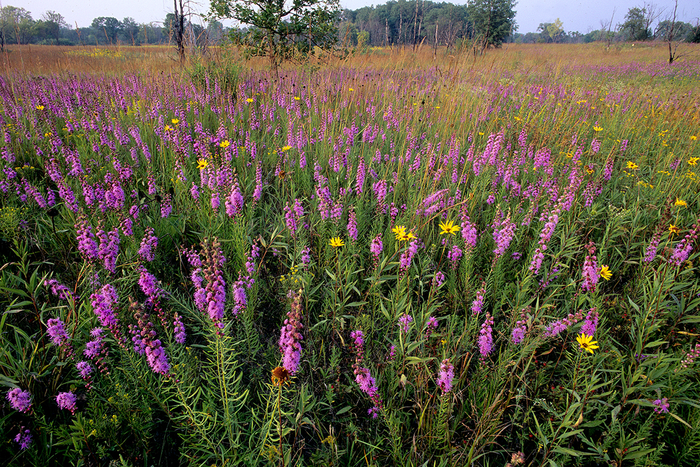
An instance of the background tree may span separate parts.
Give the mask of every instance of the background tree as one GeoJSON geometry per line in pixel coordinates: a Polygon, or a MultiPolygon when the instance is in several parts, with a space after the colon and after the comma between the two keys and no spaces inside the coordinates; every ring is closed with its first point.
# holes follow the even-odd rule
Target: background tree
{"type": "Polygon", "coordinates": [[[43,20],[46,24],[47,30],[47,34],[54,38],[57,46],[60,40],[61,33],[61,29],[68,29],[68,25],[62,15],[51,10],[47,10],[43,16],[43,20]]]}
{"type": "Polygon", "coordinates": [[[474,29],[475,38],[480,42],[482,49],[491,46],[500,47],[506,38],[514,33],[516,29],[515,16],[515,0],[475,0],[469,3],[468,8],[469,17],[474,29]]]}
{"type": "Polygon", "coordinates": [[[120,38],[122,42],[128,43],[132,45],[140,45],[138,34],[139,32],[140,26],[134,19],[130,17],[125,17],[121,23],[120,38]]]}
{"type": "Polygon", "coordinates": [[[210,14],[214,18],[229,18],[251,27],[243,40],[250,54],[268,56],[272,70],[276,70],[282,60],[292,58],[296,52],[312,53],[315,45],[326,50],[336,43],[337,37],[336,23],[339,17],[340,7],[338,0],[294,0],[290,1],[280,0],[212,0],[210,14]]]}
{"type": "Polygon", "coordinates": [[[29,44],[33,36],[34,22],[30,12],[23,8],[19,8],[12,6],[7,6],[0,9],[0,33],[2,36],[5,44],[29,44]]]}
{"type": "Polygon", "coordinates": [[[115,45],[117,44],[118,37],[123,27],[122,23],[117,19],[113,17],[100,17],[93,19],[91,27],[94,31],[95,37],[101,43],[101,37],[104,38],[106,44],[115,45]]]}

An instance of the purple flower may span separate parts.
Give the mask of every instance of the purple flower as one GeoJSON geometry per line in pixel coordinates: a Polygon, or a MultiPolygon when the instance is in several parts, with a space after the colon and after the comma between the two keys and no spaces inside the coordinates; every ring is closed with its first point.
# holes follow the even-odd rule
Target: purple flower
{"type": "Polygon", "coordinates": [[[599,277],[599,270],[595,253],[595,245],[591,241],[587,247],[589,253],[585,259],[583,269],[583,282],[581,288],[585,291],[590,292],[594,292],[596,288],[599,277]]]}
{"type": "Polygon", "coordinates": [[[436,287],[440,287],[443,284],[446,279],[446,277],[444,273],[440,271],[437,271],[434,276],[432,283],[432,286],[438,288],[436,287]]]}
{"type": "Polygon", "coordinates": [[[527,317],[523,311],[520,315],[520,320],[516,322],[516,324],[511,333],[511,340],[514,344],[518,344],[523,341],[526,336],[528,329],[527,321],[527,317]]]}
{"type": "Polygon", "coordinates": [[[174,319],[173,325],[174,335],[175,341],[179,344],[184,344],[186,339],[185,327],[180,316],[176,312],[174,319]]]}
{"type": "Polygon", "coordinates": [[[558,336],[561,332],[580,321],[583,317],[583,312],[580,310],[574,314],[570,314],[564,319],[555,321],[545,328],[543,335],[545,337],[554,337],[558,336]]]}
{"type": "Polygon", "coordinates": [[[6,398],[11,403],[12,408],[20,412],[28,413],[31,407],[31,401],[32,397],[29,391],[24,391],[19,388],[14,388],[7,393],[6,398]]]}
{"type": "Polygon", "coordinates": [[[400,258],[400,275],[405,274],[411,264],[413,258],[418,250],[418,239],[414,239],[416,240],[411,241],[408,247],[402,254],[400,258]]]}
{"type": "Polygon", "coordinates": [[[440,369],[438,375],[437,385],[442,391],[444,395],[451,391],[452,387],[452,383],[454,378],[454,367],[449,361],[449,359],[444,359],[440,365],[440,369]]]}
{"type": "Polygon", "coordinates": [[[374,256],[375,260],[378,260],[378,258],[381,254],[383,250],[383,245],[381,237],[381,234],[379,234],[371,241],[370,250],[371,254],[374,256]]]}
{"type": "Polygon", "coordinates": [[[151,303],[157,302],[159,298],[164,294],[163,290],[159,286],[159,282],[154,275],[149,272],[142,266],[139,269],[140,274],[138,283],[140,287],[143,292],[148,298],[147,300],[151,303]]]}
{"type": "Polygon", "coordinates": [[[93,359],[98,359],[103,352],[103,338],[102,334],[103,332],[102,328],[94,328],[90,333],[93,339],[93,340],[87,342],[86,347],[83,353],[86,357],[93,359]]]}
{"type": "Polygon", "coordinates": [[[481,327],[478,340],[478,345],[482,360],[491,353],[493,349],[493,341],[492,332],[493,320],[489,312],[486,313],[486,318],[481,327]]]}
{"type": "Polygon", "coordinates": [[[590,309],[584,322],[581,328],[582,333],[588,336],[593,336],[596,331],[599,319],[599,314],[595,307],[590,309]]]}
{"type": "Polygon", "coordinates": [[[47,321],[47,332],[49,335],[51,340],[54,345],[61,346],[67,343],[69,339],[69,337],[65,330],[63,322],[58,318],[52,318],[47,321]]]}
{"type": "Polygon", "coordinates": [[[150,227],[147,227],[143,238],[141,242],[140,247],[138,251],[139,256],[145,261],[149,262],[155,259],[155,250],[158,244],[158,238],[154,234],[154,229],[150,227]]]}
{"type": "Polygon", "coordinates": [[[301,321],[302,308],[301,297],[301,290],[293,295],[291,308],[283,325],[279,342],[279,347],[280,351],[283,355],[283,361],[282,366],[288,371],[290,375],[294,375],[297,371],[300,363],[301,350],[302,350],[300,342],[303,338],[301,331],[303,328],[301,321]]]}
{"type": "Polygon", "coordinates": [[[368,368],[358,367],[355,370],[356,380],[361,390],[367,394],[375,405],[368,412],[373,418],[377,418],[378,413],[384,405],[378,393],[378,388],[376,384],[376,380],[372,377],[368,368]]]}
{"type": "Polygon", "coordinates": [[[496,248],[493,252],[498,259],[503,255],[509,246],[514,236],[516,228],[516,223],[512,222],[509,214],[504,220],[496,219],[492,225],[494,242],[496,243],[496,248]]]}
{"type": "Polygon", "coordinates": [[[240,190],[239,184],[237,179],[234,180],[229,197],[226,199],[225,204],[227,215],[230,217],[234,217],[242,213],[243,209],[244,201],[243,196],[240,190]]]}
{"type": "Polygon", "coordinates": [[[91,295],[93,310],[98,317],[102,326],[110,328],[115,334],[118,324],[118,319],[116,315],[116,308],[118,304],[118,297],[116,289],[111,284],[107,284],[91,295]]]}
{"type": "Polygon", "coordinates": [[[410,325],[410,324],[413,320],[413,319],[410,315],[406,314],[403,314],[399,319],[399,326],[403,332],[408,332],[410,325]]]}
{"type": "Polygon", "coordinates": [[[485,289],[486,285],[485,282],[482,282],[482,287],[477,291],[475,300],[473,301],[471,309],[473,315],[475,316],[481,313],[483,307],[484,301],[485,289]]]}
{"type": "Polygon", "coordinates": [[[93,368],[88,362],[84,361],[81,361],[76,364],[76,368],[78,371],[80,375],[83,380],[87,380],[91,377],[90,376],[94,369],[93,368]]]}
{"type": "Polygon", "coordinates": [[[93,233],[92,232],[92,228],[85,219],[80,218],[75,226],[77,235],[78,247],[79,252],[88,260],[96,260],[99,256],[98,247],[93,233]]]}
{"type": "Polygon", "coordinates": [[[348,236],[353,242],[357,240],[358,235],[357,226],[356,216],[354,208],[351,208],[350,210],[348,222],[347,226],[348,236]]]}
{"type": "Polygon", "coordinates": [[[76,397],[74,393],[70,392],[60,392],[56,397],[56,401],[60,409],[70,410],[72,414],[75,414],[76,406],[76,397]]]}
{"type": "Polygon", "coordinates": [[[53,279],[46,279],[43,286],[47,287],[54,296],[57,296],[61,299],[65,300],[69,300],[72,298],[72,294],[69,288],[64,285],[60,284],[57,280],[53,279]]]}
{"type": "Polygon", "coordinates": [[[22,426],[18,434],[15,436],[14,441],[20,445],[20,450],[25,450],[29,447],[32,442],[32,438],[30,430],[22,426]]]}
{"type": "Polygon", "coordinates": [[[112,273],[116,273],[116,262],[119,250],[119,245],[120,241],[118,228],[114,228],[112,231],[106,232],[101,229],[97,232],[97,236],[100,240],[100,243],[98,251],[98,256],[100,260],[102,260],[105,268],[112,273]]]}
{"type": "Polygon", "coordinates": [[[687,260],[693,248],[693,246],[700,232],[700,219],[698,219],[689,233],[677,244],[671,257],[668,261],[668,263],[678,267],[687,260]]]}
{"type": "Polygon", "coordinates": [[[448,259],[451,263],[451,269],[456,270],[463,253],[462,249],[457,246],[458,245],[453,245],[447,255],[448,259]]]}
{"type": "Polygon", "coordinates": [[[654,411],[659,414],[664,413],[668,413],[669,411],[670,405],[667,398],[661,398],[663,399],[652,401],[655,406],[654,411]]]}
{"type": "Polygon", "coordinates": [[[461,226],[461,230],[462,238],[464,239],[465,245],[472,248],[476,247],[478,239],[478,232],[475,225],[470,221],[469,216],[464,215],[461,226]]]}

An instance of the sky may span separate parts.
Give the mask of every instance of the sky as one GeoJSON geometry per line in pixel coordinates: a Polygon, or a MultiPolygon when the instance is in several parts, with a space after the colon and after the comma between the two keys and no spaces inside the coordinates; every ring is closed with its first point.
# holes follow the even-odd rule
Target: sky
{"type": "MultiPolygon", "coordinates": [[[[519,0],[516,5],[518,33],[536,32],[539,23],[552,22],[559,18],[563,23],[564,30],[568,32],[575,31],[586,33],[601,27],[601,21],[609,22],[613,16],[613,25],[624,22],[624,16],[630,8],[644,5],[644,0],[589,0],[584,2],[563,0],[519,0]]],[[[173,3],[169,0],[122,0],[105,2],[104,0],[64,0],[60,2],[53,0],[0,0],[0,5],[20,7],[30,11],[34,19],[40,19],[45,11],[52,10],[63,15],[71,26],[88,27],[94,18],[102,16],[115,18],[122,20],[126,17],[132,17],[139,23],[162,22],[166,14],[173,11],[173,3]]],[[[678,19],[695,25],[700,17],[700,0],[678,0],[678,19]]],[[[386,2],[375,0],[340,0],[343,8],[356,9],[366,6],[382,4],[386,2]]],[[[673,13],[674,0],[653,0],[649,2],[664,10],[662,20],[673,13]]],[[[209,0],[200,0],[194,8],[202,13],[207,13],[209,0]]],[[[466,0],[456,0],[451,3],[466,4],[466,0]]],[[[443,0],[431,0],[438,2],[443,0]]]]}

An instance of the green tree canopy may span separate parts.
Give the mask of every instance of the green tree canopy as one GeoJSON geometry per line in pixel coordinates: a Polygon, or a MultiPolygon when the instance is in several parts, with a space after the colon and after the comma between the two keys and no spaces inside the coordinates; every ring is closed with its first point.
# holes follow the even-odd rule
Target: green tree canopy
{"type": "Polygon", "coordinates": [[[512,34],[517,29],[515,21],[515,0],[474,0],[469,4],[468,9],[470,21],[473,25],[475,35],[478,40],[480,40],[484,48],[489,46],[500,47],[506,38],[512,34]]]}

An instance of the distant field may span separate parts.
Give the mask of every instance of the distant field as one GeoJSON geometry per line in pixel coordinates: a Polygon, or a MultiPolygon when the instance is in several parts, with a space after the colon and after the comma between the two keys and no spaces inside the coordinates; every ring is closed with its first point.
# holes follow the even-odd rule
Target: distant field
{"type": "Polygon", "coordinates": [[[321,57],[269,72],[266,59],[244,60],[242,51],[221,47],[179,63],[173,47],[10,47],[0,55],[0,312],[0,455],[11,465],[116,465],[571,466],[696,466],[700,451],[700,173],[700,45],[680,45],[678,61],[669,67],[666,44],[508,45],[481,55],[461,50],[378,48],[321,57]]]}

